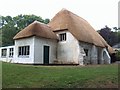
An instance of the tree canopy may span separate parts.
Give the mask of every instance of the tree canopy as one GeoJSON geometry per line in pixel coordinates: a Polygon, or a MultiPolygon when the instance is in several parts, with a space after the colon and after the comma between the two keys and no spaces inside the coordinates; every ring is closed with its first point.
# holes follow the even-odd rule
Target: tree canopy
{"type": "Polygon", "coordinates": [[[103,27],[105,28],[102,28],[98,31],[101,36],[106,40],[108,44],[112,46],[120,42],[120,33],[119,28],[115,27],[112,28],[116,31],[112,32],[114,31],[110,30],[112,29],[107,26],[103,27]]]}
{"type": "Polygon", "coordinates": [[[15,17],[7,16],[3,17],[5,16],[0,16],[1,20],[0,18],[1,22],[0,20],[0,36],[1,34],[0,39],[1,39],[0,42],[1,40],[0,44],[1,46],[5,46],[14,45],[14,41],[13,38],[19,31],[23,29],[30,24],[36,20],[38,21],[46,24],[49,23],[50,20],[47,18],[45,20],[40,17],[41,16],[31,15],[21,15],[23,14],[16,16],[15,17]]]}

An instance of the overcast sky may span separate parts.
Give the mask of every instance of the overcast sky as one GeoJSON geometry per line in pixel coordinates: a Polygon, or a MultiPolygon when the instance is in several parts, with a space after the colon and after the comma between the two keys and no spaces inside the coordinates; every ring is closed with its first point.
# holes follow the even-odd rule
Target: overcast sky
{"type": "Polygon", "coordinates": [[[118,1],[120,0],[0,0],[0,15],[5,16],[9,15],[12,16],[16,16],[20,14],[33,14],[39,16],[41,16],[43,19],[47,18],[52,19],[56,13],[60,11],[63,8],[65,8],[76,14],[81,17],[88,21],[96,30],[98,30],[106,25],[107,25],[112,28],[113,27],[118,26],[118,1]]]}

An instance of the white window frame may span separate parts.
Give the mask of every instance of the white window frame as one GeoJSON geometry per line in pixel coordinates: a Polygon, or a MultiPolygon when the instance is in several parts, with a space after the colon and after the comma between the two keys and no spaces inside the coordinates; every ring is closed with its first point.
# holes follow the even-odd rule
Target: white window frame
{"type": "Polygon", "coordinates": [[[28,45],[26,46],[19,46],[18,49],[18,57],[29,57],[30,53],[30,46],[28,45]]]}
{"type": "Polygon", "coordinates": [[[9,48],[9,57],[13,57],[14,53],[14,48],[9,48]]]}
{"type": "Polygon", "coordinates": [[[66,41],[67,39],[67,34],[65,33],[60,33],[59,36],[59,41],[66,41]]]}
{"type": "Polygon", "coordinates": [[[3,48],[5,49],[1,49],[1,56],[2,58],[6,58],[7,56],[7,48],[3,48]]]}

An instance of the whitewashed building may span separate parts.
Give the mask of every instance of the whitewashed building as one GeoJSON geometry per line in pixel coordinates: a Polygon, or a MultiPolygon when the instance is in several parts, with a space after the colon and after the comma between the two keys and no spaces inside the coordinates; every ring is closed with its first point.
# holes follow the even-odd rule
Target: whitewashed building
{"type": "Polygon", "coordinates": [[[7,47],[0,47],[0,60],[4,61],[5,62],[11,62],[12,63],[14,59],[14,51],[15,47],[13,46],[9,46],[7,47]]]}
{"type": "Polygon", "coordinates": [[[48,25],[43,24],[37,21],[34,22],[28,26],[24,29],[19,32],[14,38],[15,42],[15,46],[10,46],[14,48],[13,49],[12,60],[11,57],[10,59],[8,54],[6,55],[5,53],[10,53],[10,47],[4,47],[0,48],[1,54],[0,60],[6,61],[14,63],[33,64],[77,64],[81,65],[90,64],[110,64],[111,60],[110,56],[109,54],[113,52],[112,49],[106,42],[92,27],[87,21],[80,17],[67,10],[63,9],[61,11],[56,14],[48,25]],[[7,48],[7,52],[6,50],[7,48]],[[9,48],[9,52],[8,51],[9,48]]]}

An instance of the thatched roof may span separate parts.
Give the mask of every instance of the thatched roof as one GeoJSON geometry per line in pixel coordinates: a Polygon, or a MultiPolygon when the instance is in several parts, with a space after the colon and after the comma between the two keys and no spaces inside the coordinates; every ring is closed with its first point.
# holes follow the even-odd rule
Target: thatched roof
{"type": "Polygon", "coordinates": [[[94,45],[102,47],[107,47],[108,45],[104,39],[103,40],[102,36],[100,36],[88,22],[82,18],[65,9],[62,9],[61,11],[56,14],[48,25],[51,27],[52,27],[53,31],[57,31],[61,30],[68,29],[68,31],[72,33],[74,37],[80,41],[81,41],[94,44],[94,45]]]}
{"type": "Polygon", "coordinates": [[[28,37],[35,36],[42,37],[50,39],[57,39],[57,37],[55,33],[53,32],[49,26],[44,24],[37,21],[34,21],[33,23],[29,25],[18,33],[18,35],[17,33],[13,39],[19,39],[28,37]]]}
{"type": "Polygon", "coordinates": [[[109,45],[108,46],[108,50],[109,54],[111,54],[116,53],[114,49],[109,45]]]}

